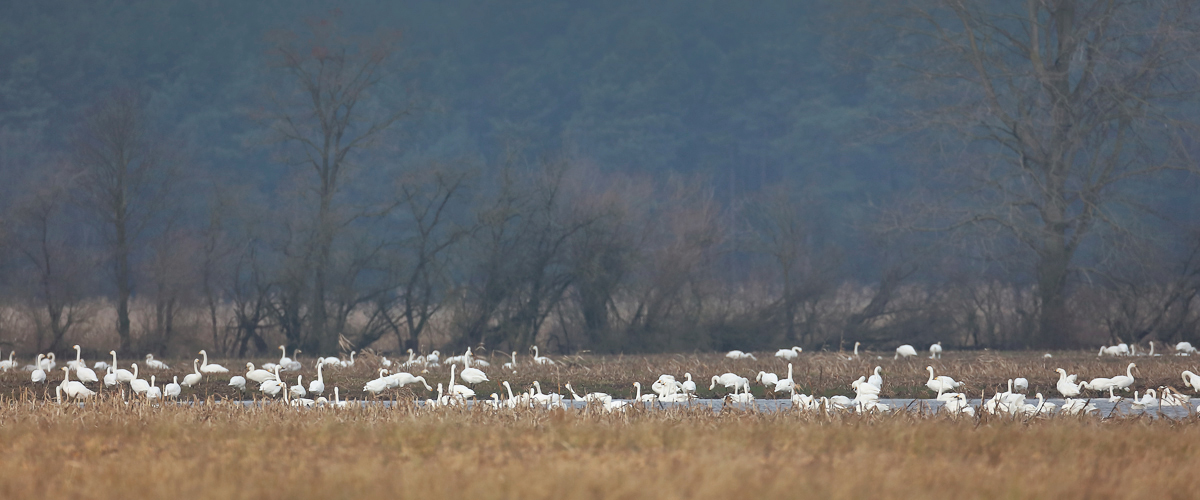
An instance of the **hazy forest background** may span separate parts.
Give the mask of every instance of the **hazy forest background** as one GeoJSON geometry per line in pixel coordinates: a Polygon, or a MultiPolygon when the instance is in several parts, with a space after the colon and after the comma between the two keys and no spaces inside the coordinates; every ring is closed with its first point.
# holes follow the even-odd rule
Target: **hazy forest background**
{"type": "Polygon", "coordinates": [[[1187,1],[969,1],[557,2],[551,1],[355,2],[213,1],[16,1],[0,17],[0,345],[27,353],[82,344],[89,350],[136,349],[169,355],[204,348],[228,355],[255,355],[283,342],[317,355],[367,347],[393,352],[471,347],[521,351],[536,343],[546,352],[648,352],[801,347],[836,350],[858,341],[880,348],[937,341],[964,348],[1057,348],[1113,342],[1200,340],[1200,207],[1196,171],[1197,14],[1187,1]]]}

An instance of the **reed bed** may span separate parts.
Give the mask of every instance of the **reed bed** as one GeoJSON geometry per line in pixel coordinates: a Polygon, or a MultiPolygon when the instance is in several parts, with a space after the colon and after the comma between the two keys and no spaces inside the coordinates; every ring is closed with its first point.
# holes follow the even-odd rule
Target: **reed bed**
{"type": "Polygon", "coordinates": [[[82,406],[24,397],[0,399],[0,497],[7,498],[611,498],[940,498],[1071,498],[1194,497],[1194,478],[1189,472],[1200,456],[1200,418],[1181,419],[1056,417],[1047,419],[953,418],[905,413],[867,415],[686,409],[618,412],[474,408],[418,409],[410,405],[299,409],[276,403],[246,406],[212,399],[202,404],[150,404],[106,398],[82,406]]]}

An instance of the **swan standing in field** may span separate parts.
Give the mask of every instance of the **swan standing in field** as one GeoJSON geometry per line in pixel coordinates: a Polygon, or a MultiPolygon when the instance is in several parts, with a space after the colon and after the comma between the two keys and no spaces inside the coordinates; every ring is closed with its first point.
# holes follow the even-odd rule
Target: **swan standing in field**
{"type": "Polygon", "coordinates": [[[685,373],[686,380],[681,383],[681,387],[685,394],[694,394],[697,389],[696,383],[692,380],[692,376],[689,371],[689,373],[685,373]]]}
{"type": "Polygon", "coordinates": [[[186,375],[183,380],[182,385],[188,387],[193,387],[201,382],[203,377],[198,366],[199,360],[195,359],[194,358],[193,363],[194,372],[186,375]]]}
{"type": "Polygon", "coordinates": [[[81,383],[77,381],[71,381],[69,378],[70,366],[65,366],[61,368],[64,372],[64,381],[58,386],[70,397],[78,399],[94,396],[95,392],[87,388],[81,383]]]}
{"type": "Polygon", "coordinates": [[[388,369],[380,368],[378,373],[378,377],[367,382],[363,387],[364,392],[369,392],[375,395],[387,389],[390,381],[385,375],[388,373],[388,369]]]}
{"type": "Polygon", "coordinates": [[[1197,351],[1190,343],[1191,342],[1183,341],[1176,344],[1175,349],[1177,352],[1177,354],[1186,355],[1194,353],[1197,351]]]}
{"type": "Polygon", "coordinates": [[[943,351],[940,340],[938,343],[932,344],[929,348],[930,355],[930,359],[941,359],[943,351]]]}
{"type": "Polygon", "coordinates": [[[788,363],[788,376],[785,378],[777,381],[773,389],[775,393],[786,391],[790,392],[794,394],[795,388],[795,383],[793,377],[793,363],[788,363]]]}
{"type": "Polygon", "coordinates": [[[1021,412],[1024,416],[1029,417],[1049,415],[1053,411],[1056,406],[1052,403],[1045,402],[1043,395],[1037,392],[1035,397],[1038,399],[1038,405],[1026,404],[1021,408],[1021,412]]]}
{"type": "Polygon", "coordinates": [[[8,359],[4,361],[0,361],[0,372],[6,372],[11,370],[9,369],[17,369],[17,362],[12,360],[12,356],[17,354],[17,351],[12,350],[8,352],[8,359]]]}
{"type": "Polygon", "coordinates": [[[33,383],[39,383],[46,382],[47,378],[46,373],[41,367],[42,354],[38,354],[37,358],[35,362],[35,367],[30,376],[33,383]]]}
{"type": "Polygon", "coordinates": [[[775,353],[775,357],[787,360],[793,360],[797,358],[802,351],[802,348],[795,346],[789,349],[780,349],[775,353]]]}
{"type": "Polygon", "coordinates": [[[1028,380],[1023,377],[1019,377],[1014,379],[1013,386],[1015,390],[1023,391],[1028,389],[1028,380]]]}
{"type": "Polygon", "coordinates": [[[290,387],[289,390],[289,394],[294,398],[302,398],[307,395],[307,393],[302,383],[302,375],[297,375],[297,384],[290,387]]]}
{"type": "Polygon", "coordinates": [[[1097,407],[1093,404],[1080,399],[1073,399],[1067,398],[1064,402],[1060,410],[1060,413],[1070,415],[1087,414],[1098,411],[1097,407]]]}
{"type": "Polygon", "coordinates": [[[894,360],[903,357],[913,357],[917,355],[915,348],[911,345],[905,344],[897,347],[895,351],[894,360]]]}
{"type": "Polygon", "coordinates": [[[483,371],[472,367],[466,367],[458,374],[462,381],[472,385],[490,381],[483,371]]]}
{"type": "MultiPolygon", "coordinates": [[[[849,360],[853,360],[858,358],[859,356],[859,347],[861,343],[856,341],[854,346],[853,353],[853,357],[848,357],[845,359],[849,360]]],[[[839,348],[840,350],[840,345],[839,348]]]]}
{"type": "Polygon", "coordinates": [[[170,398],[177,398],[181,393],[181,387],[178,381],[178,377],[173,375],[173,381],[170,383],[164,385],[163,392],[163,396],[170,398]]]}
{"type": "Polygon", "coordinates": [[[961,382],[957,382],[952,378],[948,376],[934,376],[934,368],[931,366],[926,366],[929,373],[929,378],[926,385],[929,389],[935,392],[944,391],[952,391],[965,384],[961,382]]]}
{"type": "Polygon", "coordinates": [[[1186,370],[1181,374],[1185,387],[1191,387],[1194,392],[1200,391],[1200,376],[1194,373],[1189,370],[1186,370]]]}
{"type": "Polygon", "coordinates": [[[757,375],[755,380],[757,381],[766,387],[773,387],[779,382],[780,378],[776,374],[763,371],[759,371],[757,375]]]}
{"type": "Polygon", "coordinates": [[[737,360],[744,359],[757,359],[753,354],[745,352],[738,350],[732,350],[727,353],[726,356],[729,359],[737,360]]]}
{"type": "Polygon", "coordinates": [[[135,378],[132,372],[118,367],[116,352],[111,350],[110,353],[113,357],[113,361],[112,366],[118,382],[129,383],[135,378]]]}
{"type": "Polygon", "coordinates": [[[323,394],[324,388],[323,375],[322,370],[323,362],[319,360],[317,363],[317,379],[310,381],[308,391],[318,395],[323,394]]]}
{"type": "Polygon", "coordinates": [[[137,378],[139,370],[137,363],[130,363],[134,370],[133,371],[134,379],[130,382],[130,386],[134,393],[140,395],[144,394],[149,389],[150,385],[146,380],[137,378]]]}
{"type": "Polygon", "coordinates": [[[1078,396],[1082,388],[1086,387],[1086,383],[1076,383],[1076,374],[1068,375],[1065,370],[1057,367],[1056,371],[1060,376],[1056,386],[1057,390],[1066,398],[1070,398],[1078,396]]]}
{"type": "Polygon", "coordinates": [[[711,380],[712,384],[710,385],[709,390],[714,390],[717,384],[730,388],[736,392],[740,387],[749,385],[749,380],[732,373],[726,373],[719,376],[713,376],[711,380]]]}
{"type": "Polygon", "coordinates": [[[246,385],[247,381],[245,377],[238,375],[234,375],[230,380],[228,386],[236,388],[241,391],[246,391],[246,385]]]}
{"type": "Polygon", "coordinates": [[[607,404],[612,401],[612,397],[606,393],[595,392],[586,394],[582,399],[574,390],[569,382],[564,385],[564,386],[572,395],[573,400],[588,403],[597,402],[607,404]]]}
{"type": "Polygon", "coordinates": [[[456,365],[451,364],[450,382],[447,386],[447,390],[449,391],[449,396],[466,399],[475,397],[475,391],[465,386],[455,383],[456,369],[456,365]]]}
{"type": "Polygon", "coordinates": [[[511,373],[516,373],[517,362],[516,359],[516,351],[511,351],[511,361],[504,364],[502,366],[504,369],[513,371],[511,373]]]}
{"type": "Polygon", "coordinates": [[[67,366],[72,369],[76,369],[76,368],[81,366],[86,367],[86,363],[82,360],[81,355],[81,350],[78,345],[74,345],[73,348],[77,354],[77,359],[73,360],[67,362],[67,366]]]}
{"type": "Polygon", "coordinates": [[[1142,410],[1149,406],[1156,406],[1158,403],[1156,391],[1153,389],[1147,389],[1145,394],[1140,399],[1136,390],[1131,405],[1131,409],[1142,410]]]}
{"type": "Polygon", "coordinates": [[[244,379],[257,383],[261,383],[271,379],[273,375],[270,371],[263,369],[256,369],[252,362],[246,362],[247,372],[244,379]]]}
{"type": "Polygon", "coordinates": [[[166,370],[170,367],[165,363],[161,361],[154,359],[153,354],[148,353],[145,357],[145,364],[148,368],[152,369],[161,370],[166,370]]]}
{"type": "Polygon", "coordinates": [[[952,415],[957,415],[964,414],[970,416],[975,416],[975,410],[968,402],[965,395],[961,393],[948,393],[953,396],[946,399],[942,407],[942,410],[951,414],[952,415]]]}
{"type": "Polygon", "coordinates": [[[540,356],[538,346],[534,345],[532,347],[534,351],[534,355],[533,359],[535,364],[544,365],[552,365],[556,363],[549,358],[540,356]]]}
{"type": "Polygon", "coordinates": [[[433,389],[426,381],[425,377],[419,376],[414,376],[410,373],[404,372],[399,372],[389,376],[390,383],[392,387],[403,387],[409,384],[420,382],[427,390],[432,391],[433,389]]]}
{"type": "Polygon", "coordinates": [[[1083,387],[1095,391],[1103,391],[1108,390],[1110,386],[1113,386],[1113,381],[1111,378],[1097,377],[1083,384],[1083,387]]]}
{"type": "Polygon", "coordinates": [[[272,379],[260,383],[259,387],[259,391],[270,396],[276,396],[285,391],[287,384],[283,383],[279,375],[279,367],[277,365],[272,379]]]}
{"type": "Polygon", "coordinates": [[[203,361],[200,366],[199,370],[203,373],[229,373],[228,369],[218,364],[212,364],[208,363],[208,357],[205,350],[200,350],[199,352],[203,357],[203,361]]]}
{"type": "Polygon", "coordinates": [[[1127,373],[1124,375],[1119,375],[1111,379],[1112,386],[1118,389],[1121,389],[1127,392],[1131,389],[1128,388],[1135,382],[1135,380],[1132,374],[1132,369],[1136,367],[1135,363],[1129,363],[1127,367],[1127,373]]]}
{"type": "Polygon", "coordinates": [[[875,386],[876,388],[881,389],[882,387],[881,366],[876,366],[873,372],[873,374],[868,377],[867,382],[868,383],[875,386]]]}
{"type": "Polygon", "coordinates": [[[1190,401],[1190,397],[1171,389],[1171,387],[1159,386],[1160,394],[1159,402],[1160,406],[1184,406],[1188,405],[1190,401]]]}
{"type": "Polygon", "coordinates": [[[148,399],[161,399],[162,395],[162,390],[156,386],[156,381],[154,376],[152,374],[150,384],[146,391],[144,395],[148,399]]]}
{"type": "Polygon", "coordinates": [[[111,366],[106,369],[106,374],[103,379],[105,387],[110,387],[114,386],[118,384],[117,376],[114,369],[111,366]]]}

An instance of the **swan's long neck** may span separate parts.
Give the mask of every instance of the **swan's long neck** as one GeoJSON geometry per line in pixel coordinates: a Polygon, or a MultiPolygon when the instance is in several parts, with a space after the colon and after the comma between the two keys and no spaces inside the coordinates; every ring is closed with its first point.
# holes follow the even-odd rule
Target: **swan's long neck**
{"type": "Polygon", "coordinates": [[[860,343],[858,342],[856,342],[854,349],[854,355],[857,356],[858,356],[858,352],[860,343]]]}
{"type": "Polygon", "coordinates": [[[317,365],[318,377],[318,381],[322,383],[323,383],[323,379],[322,368],[323,363],[318,363],[317,365]]]}
{"type": "Polygon", "coordinates": [[[508,397],[510,400],[514,398],[511,388],[510,384],[506,381],[505,380],[504,385],[508,393],[508,397]]]}
{"type": "Polygon", "coordinates": [[[63,367],[64,375],[64,384],[69,383],[69,370],[67,367],[63,367]]]}
{"type": "Polygon", "coordinates": [[[115,351],[112,351],[111,353],[113,358],[113,362],[112,366],[114,367],[114,370],[117,366],[117,357],[115,351]]]}
{"type": "Polygon", "coordinates": [[[201,353],[203,357],[203,361],[202,365],[206,365],[208,364],[207,359],[207,355],[206,351],[201,351],[201,353]]]}
{"type": "Polygon", "coordinates": [[[77,361],[77,363],[81,361],[81,351],[80,347],[78,345],[74,346],[74,347],[77,353],[76,363],[77,361]]]}
{"type": "Polygon", "coordinates": [[[793,377],[793,364],[789,362],[788,367],[788,379],[792,379],[793,377]]]}
{"type": "Polygon", "coordinates": [[[138,373],[138,365],[135,363],[133,363],[132,366],[134,368],[133,377],[135,379],[137,379],[138,373]]]}
{"type": "Polygon", "coordinates": [[[641,397],[641,387],[640,383],[636,382],[635,381],[634,385],[636,388],[636,392],[635,401],[640,401],[641,397]]]}
{"type": "Polygon", "coordinates": [[[455,373],[456,365],[452,364],[451,368],[451,372],[449,385],[451,390],[451,392],[453,392],[453,388],[455,384],[455,373]]]}
{"type": "MultiPolygon", "coordinates": [[[[934,380],[934,370],[932,367],[928,367],[929,374],[929,378],[927,382],[933,382],[934,380]]],[[[1010,382],[1010,393],[1011,391],[1011,379],[1010,382]]]]}
{"type": "Polygon", "coordinates": [[[198,368],[197,361],[199,361],[194,359],[193,365],[194,369],[194,374],[199,374],[200,372],[198,368]]]}
{"type": "Polygon", "coordinates": [[[1131,364],[1127,366],[1127,376],[1132,379],[1133,377],[1131,372],[1134,365],[1132,362],[1131,364]]]}
{"type": "Polygon", "coordinates": [[[533,348],[535,352],[534,358],[539,358],[540,356],[538,346],[534,345],[533,348]]]}
{"type": "Polygon", "coordinates": [[[1008,383],[1008,392],[1011,393],[1012,393],[1013,380],[1009,378],[1008,383]]]}

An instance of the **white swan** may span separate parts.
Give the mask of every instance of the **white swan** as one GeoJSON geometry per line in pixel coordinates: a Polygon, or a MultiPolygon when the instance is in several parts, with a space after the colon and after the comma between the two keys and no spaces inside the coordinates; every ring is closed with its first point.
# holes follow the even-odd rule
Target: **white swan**
{"type": "Polygon", "coordinates": [[[773,390],[775,393],[786,391],[794,393],[795,389],[795,383],[793,377],[793,367],[792,363],[788,363],[788,374],[786,378],[778,380],[774,386],[773,390]]]}
{"type": "Polygon", "coordinates": [[[597,402],[606,404],[612,400],[612,397],[606,393],[595,392],[586,394],[582,399],[574,390],[569,382],[563,386],[572,394],[573,400],[578,401],[582,401],[586,403],[590,403],[597,402]]]}
{"type": "Polygon", "coordinates": [[[228,386],[236,388],[241,391],[246,391],[246,385],[247,381],[245,377],[238,375],[234,375],[230,380],[228,386]]]}
{"type": "Polygon", "coordinates": [[[73,347],[77,353],[77,358],[75,366],[77,377],[82,383],[90,383],[97,382],[100,380],[95,371],[87,367],[80,357],[81,353],[80,346],[75,344],[73,347]]]}
{"type": "Polygon", "coordinates": [[[384,375],[388,373],[388,369],[380,368],[378,373],[379,375],[376,379],[372,379],[365,384],[363,388],[364,392],[369,392],[375,395],[388,388],[390,380],[384,375]]]}
{"type": "Polygon", "coordinates": [[[154,376],[152,374],[150,384],[145,392],[144,396],[148,399],[161,399],[162,395],[162,390],[156,386],[156,381],[154,376]]]}
{"type": "Polygon", "coordinates": [[[1176,344],[1175,349],[1178,353],[1190,354],[1194,353],[1198,350],[1189,343],[1191,342],[1183,341],[1176,344]]]}
{"type": "Polygon", "coordinates": [[[198,366],[199,360],[194,358],[193,363],[193,373],[186,374],[181,385],[188,387],[193,387],[201,382],[203,377],[198,366]]]}
{"type": "Polygon", "coordinates": [[[719,376],[713,376],[711,380],[712,383],[708,389],[713,391],[718,384],[731,389],[736,392],[740,387],[749,385],[749,379],[728,372],[719,376]]]}
{"type": "Polygon", "coordinates": [[[685,373],[686,380],[681,383],[681,387],[685,393],[690,394],[695,393],[697,387],[695,383],[692,379],[692,375],[690,373],[685,373]]]}
{"type": "Polygon", "coordinates": [[[458,374],[462,381],[472,385],[487,382],[489,379],[483,371],[472,367],[466,367],[458,374]]]}
{"type": "Polygon", "coordinates": [[[150,385],[146,380],[137,378],[139,369],[137,363],[130,363],[134,370],[133,371],[134,380],[130,381],[130,386],[134,393],[140,395],[145,393],[149,389],[150,385]]]}
{"type": "Polygon", "coordinates": [[[69,378],[70,366],[61,367],[64,372],[64,381],[58,386],[70,397],[78,399],[94,396],[96,393],[86,387],[81,383],[77,381],[71,381],[69,378]]]}
{"type": "Polygon", "coordinates": [[[355,364],[355,357],[356,351],[351,351],[350,356],[348,360],[343,360],[339,361],[340,366],[345,367],[353,367],[355,364]]]}
{"type": "Polygon", "coordinates": [[[178,377],[173,375],[173,382],[165,385],[163,391],[165,397],[173,398],[177,398],[181,393],[181,387],[178,381],[178,377]]]}
{"type": "Polygon", "coordinates": [[[323,375],[322,370],[323,362],[319,361],[317,363],[317,379],[310,381],[308,391],[318,395],[323,394],[324,388],[323,375]]]}
{"type": "Polygon", "coordinates": [[[446,388],[449,392],[449,396],[466,399],[475,397],[475,391],[465,386],[459,384],[455,384],[456,365],[451,364],[451,370],[450,381],[446,388]]]}
{"type": "Polygon", "coordinates": [[[1067,398],[1064,402],[1060,410],[1060,413],[1070,415],[1077,415],[1081,413],[1086,414],[1098,411],[1097,407],[1093,404],[1080,399],[1073,399],[1067,398]]]}
{"type": "Polygon", "coordinates": [[[1190,397],[1175,391],[1171,387],[1161,386],[1159,387],[1161,392],[1159,400],[1160,406],[1184,406],[1188,405],[1190,401],[1190,397]]]}
{"type": "Polygon", "coordinates": [[[1096,391],[1104,391],[1109,389],[1109,387],[1113,385],[1113,381],[1111,378],[1097,377],[1083,384],[1084,388],[1096,391]]]}
{"type": "Polygon", "coordinates": [[[422,376],[414,376],[410,373],[404,372],[399,372],[389,376],[391,387],[403,387],[409,384],[420,382],[427,390],[432,391],[433,389],[426,381],[426,379],[422,376]]]}
{"type": "Polygon", "coordinates": [[[932,391],[937,392],[944,390],[951,391],[965,384],[961,382],[957,382],[952,378],[948,376],[934,376],[934,368],[931,366],[926,366],[930,376],[925,385],[932,391]]]}
{"type": "Polygon", "coordinates": [[[148,353],[145,357],[145,364],[148,368],[152,369],[161,370],[166,370],[170,367],[165,363],[161,361],[154,359],[153,354],[148,353]]]}
{"type": "Polygon", "coordinates": [[[911,345],[905,344],[897,347],[895,351],[894,360],[903,357],[912,357],[917,355],[915,348],[911,345]]]}
{"type": "Polygon", "coordinates": [[[1139,398],[1137,390],[1135,392],[1134,397],[1131,403],[1131,409],[1136,409],[1141,410],[1151,406],[1156,406],[1158,403],[1157,395],[1155,389],[1146,389],[1146,394],[1139,398]]]}
{"type": "Polygon", "coordinates": [[[256,369],[252,362],[246,362],[247,372],[244,379],[260,384],[273,378],[272,372],[262,369],[256,369]]]}
{"type": "Polygon", "coordinates": [[[793,360],[797,358],[802,351],[802,348],[795,346],[789,349],[780,349],[775,353],[775,357],[787,360],[793,360]]]}
{"type": "Polygon", "coordinates": [[[260,383],[259,387],[259,391],[270,396],[276,396],[283,392],[285,392],[286,386],[282,381],[279,375],[279,367],[277,365],[272,379],[260,383]]]}
{"type": "Polygon", "coordinates": [[[16,368],[16,363],[13,358],[15,354],[15,350],[11,351],[7,360],[0,361],[0,371],[8,371],[16,368]]]}
{"type": "Polygon", "coordinates": [[[1057,368],[1056,371],[1060,376],[1056,386],[1057,390],[1066,398],[1072,398],[1078,396],[1085,384],[1081,383],[1075,383],[1076,375],[1068,375],[1065,370],[1061,368],[1057,368]]]}
{"type": "Polygon", "coordinates": [[[943,351],[940,340],[938,343],[932,344],[929,348],[930,355],[930,359],[941,359],[943,351]]]}
{"type": "Polygon", "coordinates": [[[1194,373],[1189,370],[1186,370],[1181,374],[1185,387],[1191,387],[1194,392],[1200,391],[1200,376],[1194,373]]]}
{"type": "Polygon", "coordinates": [[[540,356],[538,346],[534,345],[532,347],[534,351],[534,355],[533,359],[535,364],[544,365],[552,365],[556,363],[549,358],[540,356]]]}
{"type": "Polygon", "coordinates": [[[1019,377],[1014,379],[1013,386],[1015,390],[1019,390],[1023,391],[1028,389],[1028,380],[1023,377],[1019,377]]]}
{"type": "Polygon", "coordinates": [[[881,389],[882,387],[881,366],[877,366],[874,370],[872,375],[867,379],[867,383],[873,385],[877,388],[881,389]]]}
{"type": "Polygon", "coordinates": [[[516,359],[516,351],[511,351],[511,361],[504,364],[502,366],[504,369],[511,370],[516,373],[517,362],[516,359]]]}
{"type": "Polygon", "coordinates": [[[114,369],[111,366],[106,369],[106,374],[103,379],[105,387],[110,387],[114,386],[118,384],[117,376],[114,369]]]}
{"type": "Polygon", "coordinates": [[[757,375],[755,380],[759,382],[766,387],[773,387],[778,383],[780,379],[778,375],[771,373],[763,371],[759,371],[757,375]]]}
{"type": "Polygon", "coordinates": [[[305,388],[302,383],[302,375],[297,375],[297,384],[290,387],[289,389],[289,393],[292,397],[297,398],[302,398],[308,394],[305,388]]]}
{"type": "Polygon", "coordinates": [[[1135,380],[1132,374],[1132,369],[1136,367],[1135,363],[1129,363],[1127,367],[1127,373],[1124,375],[1119,375],[1111,379],[1113,387],[1124,390],[1128,392],[1130,387],[1135,381],[1135,380]]]}
{"type": "Polygon", "coordinates": [[[748,359],[752,359],[756,360],[757,358],[751,353],[744,352],[739,350],[730,350],[724,357],[735,360],[748,359]]]}
{"type": "Polygon", "coordinates": [[[212,364],[208,363],[208,357],[205,350],[200,350],[199,352],[203,357],[203,361],[200,366],[199,370],[203,373],[229,373],[228,369],[218,364],[212,364]]]}
{"type": "Polygon", "coordinates": [[[135,378],[132,372],[118,367],[116,352],[111,350],[110,353],[113,357],[112,367],[114,368],[116,377],[118,382],[129,383],[135,378]]]}
{"type": "Polygon", "coordinates": [[[47,378],[46,371],[42,367],[42,363],[41,363],[43,356],[42,354],[38,354],[37,358],[34,366],[37,368],[34,368],[30,376],[33,383],[39,383],[46,382],[47,378]]]}

